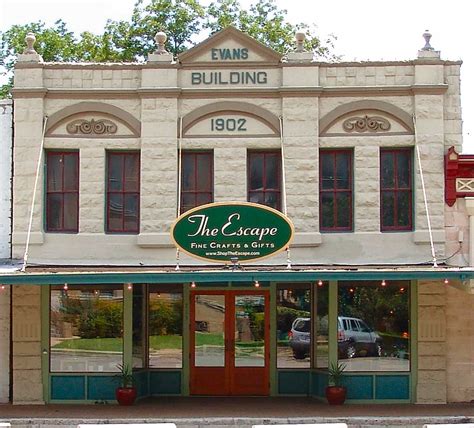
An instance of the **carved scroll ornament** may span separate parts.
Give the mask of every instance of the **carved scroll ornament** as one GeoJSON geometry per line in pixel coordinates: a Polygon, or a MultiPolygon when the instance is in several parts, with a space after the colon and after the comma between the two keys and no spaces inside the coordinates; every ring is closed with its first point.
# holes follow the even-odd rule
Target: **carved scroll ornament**
{"type": "Polygon", "coordinates": [[[69,134],[93,134],[100,135],[115,134],[118,128],[116,124],[111,121],[106,119],[96,120],[92,119],[90,120],[80,119],[68,123],[66,129],[69,134]]]}
{"type": "Polygon", "coordinates": [[[343,129],[347,132],[356,132],[360,133],[367,132],[380,132],[389,131],[391,127],[390,122],[383,117],[375,116],[370,117],[366,115],[363,117],[352,117],[348,119],[343,122],[343,129]]]}

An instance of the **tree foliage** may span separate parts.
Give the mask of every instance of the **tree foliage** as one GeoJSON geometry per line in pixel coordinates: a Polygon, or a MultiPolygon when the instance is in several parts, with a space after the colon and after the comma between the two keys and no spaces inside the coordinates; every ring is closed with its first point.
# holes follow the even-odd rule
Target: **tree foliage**
{"type": "Polygon", "coordinates": [[[231,25],[248,34],[265,45],[283,54],[294,48],[294,35],[297,29],[306,32],[306,49],[314,51],[317,56],[332,60],[333,36],[324,41],[316,36],[315,27],[303,23],[293,24],[286,19],[286,9],[279,9],[274,0],[258,0],[246,10],[240,4],[238,0],[215,0],[206,7],[197,0],[137,0],[129,20],[107,22],[103,33],[99,35],[84,31],[77,38],[67,27],[66,23],[60,20],[50,27],[40,21],[22,25],[15,25],[6,31],[0,33],[0,66],[10,78],[10,82],[2,87],[0,97],[7,95],[12,83],[11,73],[17,57],[25,48],[25,37],[28,32],[33,32],[36,37],[35,49],[46,62],[66,61],[77,62],[109,62],[120,61],[131,62],[144,60],[148,54],[156,49],[154,38],[157,31],[164,31],[168,37],[166,45],[167,50],[176,55],[188,49],[209,35],[231,25]]]}

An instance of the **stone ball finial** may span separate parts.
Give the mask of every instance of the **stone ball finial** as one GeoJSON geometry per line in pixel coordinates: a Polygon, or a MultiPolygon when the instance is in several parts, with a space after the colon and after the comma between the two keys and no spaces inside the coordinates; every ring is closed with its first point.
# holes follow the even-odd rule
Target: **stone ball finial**
{"type": "Polygon", "coordinates": [[[430,44],[430,40],[432,36],[431,32],[430,34],[428,29],[424,31],[423,36],[425,40],[425,46],[421,49],[424,51],[433,51],[434,49],[430,44]]]}
{"type": "Polygon", "coordinates": [[[24,54],[35,54],[37,53],[34,48],[34,45],[36,41],[36,37],[35,37],[34,33],[30,32],[26,34],[25,41],[27,46],[23,53],[24,54]]]}
{"type": "Polygon", "coordinates": [[[296,45],[296,52],[304,52],[304,42],[306,38],[306,34],[302,31],[298,31],[295,33],[296,45]]]}
{"type": "Polygon", "coordinates": [[[167,35],[164,32],[161,31],[157,32],[154,38],[157,45],[157,49],[154,53],[159,55],[166,54],[168,53],[165,48],[165,44],[167,39],[167,35]]]}

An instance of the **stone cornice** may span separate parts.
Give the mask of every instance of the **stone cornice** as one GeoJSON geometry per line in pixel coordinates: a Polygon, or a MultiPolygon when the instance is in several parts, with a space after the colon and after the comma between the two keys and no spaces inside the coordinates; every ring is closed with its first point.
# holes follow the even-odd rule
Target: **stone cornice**
{"type": "Polygon", "coordinates": [[[15,66],[16,69],[40,68],[49,69],[102,69],[121,69],[125,70],[158,69],[168,68],[175,69],[204,68],[237,68],[246,67],[250,68],[255,67],[272,68],[295,67],[334,68],[347,67],[373,67],[396,66],[431,65],[440,65],[444,66],[453,65],[462,65],[462,60],[417,60],[397,61],[357,61],[333,62],[319,62],[315,61],[307,63],[299,63],[283,62],[278,64],[263,61],[259,62],[233,63],[232,64],[203,62],[186,64],[175,63],[77,63],[43,62],[36,63],[26,62],[18,62],[15,66]]]}
{"type": "Polygon", "coordinates": [[[332,97],[369,96],[373,97],[382,96],[409,96],[421,94],[436,95],[443,95],[448,89],[448,84],[438,85],[361,86],[329,86],[323,87],[319,86],[297,87],[290,86],[286,87],[268,87],[264,88],[258,87],[221,88],[217,87],[195,88],[164,87],[154,88],[121,88],[117,89],[107,88],[90,89],[76,88],[71,89],[57,88],[48,89],[44,88],[13,88],[12,93],[14,98],[40,98],[44,97],[51,98],[117,98],[156,97],[212,98],[219,97],[261,97],[265,98],[292,97],[332,97]]]}

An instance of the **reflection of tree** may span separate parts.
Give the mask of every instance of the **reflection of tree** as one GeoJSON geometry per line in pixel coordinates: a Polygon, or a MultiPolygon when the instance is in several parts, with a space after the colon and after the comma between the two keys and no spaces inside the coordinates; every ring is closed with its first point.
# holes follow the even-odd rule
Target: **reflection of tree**
{"type": "Polygon", "coordinates": [[[408,331],[409,327],[409,321],[408,288],[407,284],[394,286],[363,286],[352,283],[353,284],[339,287],[339,315],[344,316],[350,316],[362,319],[371,327],[377,331],[401,334],[408,331]]]}

